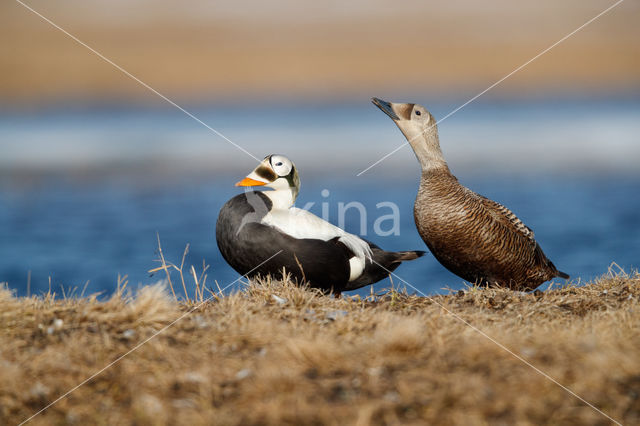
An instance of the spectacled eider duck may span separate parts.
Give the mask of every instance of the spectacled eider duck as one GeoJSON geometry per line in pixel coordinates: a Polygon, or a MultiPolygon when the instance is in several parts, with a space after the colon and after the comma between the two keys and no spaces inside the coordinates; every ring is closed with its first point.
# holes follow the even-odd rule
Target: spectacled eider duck
{"type": "Polygon", "coordinates": [[[554,265],[545,255],[535,239],[533,231],[521,222],[509,209],[462,186],[451,173],[441,151],[435,119],[423,106],[410,103],[390,103],[374,97],[372,102],[392,119],[407,139],[422,167],[422,176],[414,207],[414,219],[420,235],[436,259],[450,271],[468,281],[487,286],[497,286],[526,291],[534,289],[544,282],[556,277],[569,278],[566,273],[558,271],[554,265]]]}
{"type": "Polygon", "coordinates": [[[280,155],[269,155],[244,179],[235,186],[266,186],[274,191],[251,191],[235,196],[222,207],[216,225],[216,237],[218,246],[225,260],[241,275],[282,277],[283,269],[299,282],[305,282],[326,292],[334,292],[337,296],[343,291],[352,290],[374,283],[386,277],[404,261],[416,259],[426,253],[422,251],[387,252],[375,245],[345,231],[303,209],[292,207],[299,191],[300,182],[296,168],[287,157],[280,155]]]}

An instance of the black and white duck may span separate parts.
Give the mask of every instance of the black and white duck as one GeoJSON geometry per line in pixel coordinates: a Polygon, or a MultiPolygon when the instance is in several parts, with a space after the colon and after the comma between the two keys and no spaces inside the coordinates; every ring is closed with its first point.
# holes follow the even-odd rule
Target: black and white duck
{"type": "Polygon", "coordinates": [[[559,271],[543,252],[532,231],[506,207],[474,192],[460,184],[449,168],[441,151],[435,119],[423,106],[411,103],[392,103],[373,97],[372,102],[392,119],[407,139],[421,165],[422,171],[420,184],[414,207],[414,219],[420,235],[436,259],[450,271],[468,281],[482,285],[506,287],[516,290],[532,290],[544,282],[556,277],[569,278],[567,274],[559,271]]]}
{"type": "Polygon", "coordinates": [[[389,252],[318,217],[310,212],[293,206],[300,188],[300,181],[296,167],[286,156],[273,154],[268,156],[245,178],[235,185],[246,187],[268,187],[272,191],[249,191],[233,197],[220,210],[216,226],[216,237],[218,246],[225,260],[240,274],[250,277],[270,275],[279,279],[287,272],[299,282],[339,295],[343,291],[354,290],[384,279],[404,261],[415,259],[423,255],[424,251],[389,252]]]}

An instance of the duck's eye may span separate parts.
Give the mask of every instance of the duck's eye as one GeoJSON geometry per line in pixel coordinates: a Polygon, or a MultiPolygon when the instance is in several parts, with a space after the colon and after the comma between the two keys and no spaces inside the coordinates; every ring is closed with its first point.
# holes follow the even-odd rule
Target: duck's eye
{"type": "Polygon", "coordinates": [[[421,114],[421,112],[416,110],[415,113],[416,115],[420,116],[421,114]]]}
{"type": "Polygon", "coordinates": [[[282,162],[278,162],[274,165],[277,166],[281,166],[284,164],[282,162]]]}

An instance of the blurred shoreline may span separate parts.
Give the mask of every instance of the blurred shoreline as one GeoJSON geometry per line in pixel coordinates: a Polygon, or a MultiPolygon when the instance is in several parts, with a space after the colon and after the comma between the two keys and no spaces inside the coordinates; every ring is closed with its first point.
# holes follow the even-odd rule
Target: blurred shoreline
{"type": "MultiPolygon", "coordinates": [[[[130,184],[163,185],[173,181],[210,179],[241,174],[255,167],[255,160],[180,111],[168,105],[150,107],[130,104],[90,105],[68,104],[57,108],[0,113],[0,131],[4,155],[0,159],[0,187],[26,187],[57,181],[82,185],[106,181],[130,184]]],[[[570,99],[557,97],[545,101],[479,99],[439,124],[441,145],[455,175],[590,177],[595,176],[640,177],[637,161],[640,151],[637,136],[640,132],[640,97],[576,98],[570,99]]],[[[318,180],[328,175],[349,179],[406,141],[390,121],[371,105],[368,97],[348,103],[261,103],[197,106],[186,106],[193,114],[259,158],[272,153],[282,153],[293,159],[304,176],[318,180]]],[[[371,171],[378,178],[409,179],[420,172],[411,149],[405,147],[371,171]]],[[[444,117],[463,102],[450,100],[413,98],[429,107],[436,118],[444,117]]]]}
{"type": "MultiPolygon", "coordinates": [[[[332,98],[318,98],[283,94],[279,96],[261,97],[235,97],[221,98],[213,95],[209,96],[202,95],[199,99],[184,99],[179,105],[188,111],[219,110],[279,110],[303,108],[311,110],[316,109],[351,109],[368,108],[372,97],[381,97],[402,102],[417,102],[426,106],[453,109],[467,102],[486,87],[480,87],[475,91],[462,92],[430,93],[425,91],[404,89],[395,91],[373,89],[356,95],[347,93],[337,94],[332,98]]],[[[77,97],[65,96],[41,99],[37,102],[13,102],[0,98],[0,119],[25,117],[32,114],[59,115],[93,113],[142,113],[183,114],[169,103],[149,92],[149,99],[137,98],[127,99],[103,97],[77,97]]],[[[554,90],[550,88],[541,88],[530,93],[488,91],[470,104],[491,107],[505,105],[530,107],[559,104],[571,107],[586,103],[611,105],[640,104],[640,83],[636,86],[628,87],[618,91],[609,89],[585,91],[581,90],[554,90]]]]}

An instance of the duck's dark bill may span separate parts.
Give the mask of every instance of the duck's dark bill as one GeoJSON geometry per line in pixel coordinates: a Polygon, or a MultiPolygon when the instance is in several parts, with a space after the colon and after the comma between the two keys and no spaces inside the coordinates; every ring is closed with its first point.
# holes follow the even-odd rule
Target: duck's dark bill
{"type": "Polygon", "coordinates": [[[399,118],[392,108],[391,103],[378,98],[373,97],[375,98],[372,98],[372,102],[393,120],[399,120],[399,118]]]}
{"type": "Polygon", "coordinates": [[[235,186],[242,186],[246,187],[251,186],[262,186],[266,185],[266,182],[263,182],[252,179],[248,177],[245,177],[244,179],[236,183],[235,186]]]}

